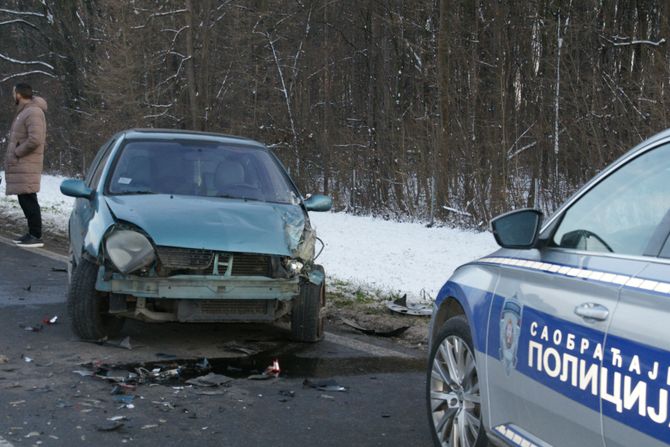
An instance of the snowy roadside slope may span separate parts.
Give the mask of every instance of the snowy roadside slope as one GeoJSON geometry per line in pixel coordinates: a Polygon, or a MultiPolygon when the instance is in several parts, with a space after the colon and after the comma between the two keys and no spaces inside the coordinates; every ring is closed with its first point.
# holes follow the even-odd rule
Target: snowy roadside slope
{"type": "MultiPolygon", "coordinates": [[[[70,211],[74,203],[74,199],[61,194],[59,187],[64,177],[47,175],[43,175],[41,182],[41,190],[38,194],[38,200],[42,210],[43,224],[47,232],[51,230],[65,233],[67,228],[70,211]]],[[[20,219],[22,222],[25,218],[15,195],[9,196],[5,196],[5,178],[4,171],[0,171],[0,177],[2,177],[2,182],[0,185],[0,220],[6,216],[20,219]]]]}
{"type": "MultiPolygon", "coordinates": [[[[330,278],[350,283],[352,287],[384,294],[406,294],[414,300],[425,297],[434,299],[440,288],[457,266],[485,255],[495,250],[497,246],[491,233],[478,233],[448,228],[426,228],[423,224],[397,222],[338,213],[322,213],[310,212],[310,218],[320,238],[327,244],[318,262],[323,264],[330,278]]],[[[59,187],[63,177],[46,175],[42,179],[42,191],[37,195],[42,208],[46,231],[66,232],[69,214],[75,199],[61,195],[59,187]]],[[[8,215],[23,220],[23,215],[15,196],[5,197],[4,172],[0,171],[3,181],[0,185],[0,221],[8,215]]]]}
{"type": "Polygon", "coordinates": [[[491,233],[478,233],[448,228],[429,228],[417,223],[404,223],[338,213],[320,213],[310,212],[310,219],[326,246],[318,261],[324,265],[328,275],[362,287],[376,289],[386,293],[407,294],[413,300],[424,297],[434,299],[442,285],[459,265],[486,255],[498,248],[491,233]]]}

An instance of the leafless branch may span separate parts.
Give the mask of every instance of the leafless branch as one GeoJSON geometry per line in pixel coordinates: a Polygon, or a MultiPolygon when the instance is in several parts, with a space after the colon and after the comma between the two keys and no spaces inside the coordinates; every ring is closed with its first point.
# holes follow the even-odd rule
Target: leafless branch
{"type": "Polygon", "coordinates": [[[9,15],[28,16],[32,16],[44,18],[48,18],[45,14],[33,12],[25,11],[17,11],[0,8],[0,13],[11,14],[9,15]]]}
{"type": "Polygon", "coordinates": [[[22,24],[26,25],[35,29],[38,29],[38,27],[32,23],[27,21],[23,19],[12,19],[14,20],[9,20],[1,22],[0,21],[0,26],[14,24],[22,24]]]}
{"type": "Polygon", "coordinates": [[[666,42],[666,41],[665,37],[655,42],[648,40],[632,40],[629,42],[614,42],[613,45],[615,46],[619,46],[642,45],[648,45],[655,46],[657,47],[666,42]]]}
{"type": "Polygon", "coordinates": [[[45,62],[39,61],[24,61],[12,58],[1,53],[0,54],[0,59],[2,59],[15,64],[24,65],[41,65],[53,70],[54,68],[53,66],[45,62]]]}
{"type": "Polygon", "coordinates": [[[4,78],[0,79],[0,83],[3,83],[11,79],[18,77],[31,75],[36,74],[40,74],[53,78],[57,77],[54,74],[50,73],[40,70],[32,70],[32,71],[17,73],[12,74],[4,78]]]}

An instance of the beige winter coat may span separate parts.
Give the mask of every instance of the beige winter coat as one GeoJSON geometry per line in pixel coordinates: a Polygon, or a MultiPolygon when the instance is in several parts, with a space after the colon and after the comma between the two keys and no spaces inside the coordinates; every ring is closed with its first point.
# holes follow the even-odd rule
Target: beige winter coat
{"type": "Polygon", "coordinates": [[[47,102],[42,97],[34,97],[31,101],[19,107],[15,118],[11,127],[5,159],[5,169],[6,195],[34,193],[39,192],[43,165],[46,131],[46,124],[45,113],[47,109],[47,102]]]}

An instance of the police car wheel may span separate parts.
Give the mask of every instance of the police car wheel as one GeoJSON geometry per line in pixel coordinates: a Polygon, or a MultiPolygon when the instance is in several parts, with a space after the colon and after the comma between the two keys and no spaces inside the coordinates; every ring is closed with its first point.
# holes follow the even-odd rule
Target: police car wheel
{"type": "Polygon", "coordinates": [[[427,385],[427,403],[432,436],[436,446],[445,447],[485,447],[488,443],[481,417],[480,387],[469,325],[465,316],[461,315],[449,319],[441,329],[431,349],[427,385]]]}

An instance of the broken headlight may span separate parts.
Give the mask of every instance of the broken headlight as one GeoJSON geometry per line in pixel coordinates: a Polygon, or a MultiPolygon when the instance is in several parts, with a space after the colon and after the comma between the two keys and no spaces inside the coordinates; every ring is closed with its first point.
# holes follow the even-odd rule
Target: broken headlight
{"type": "Polygon", "coordinates": [[[295,276],[301,273],[304,266],[305,265],[301,262],[297,260],[293,259],[287,259],[284,263],[286,268],[290,275],[291,276],[295,276]]]}
{"type": "Polygon", "coordinates": [[[116,268],[123,274],[127,274],[149,265],[155,260],[156,256],[152,245],[146,236],[138,232],[129,230],[116,230],[106,240],[106,251],[109,258],[116,268]]]}

